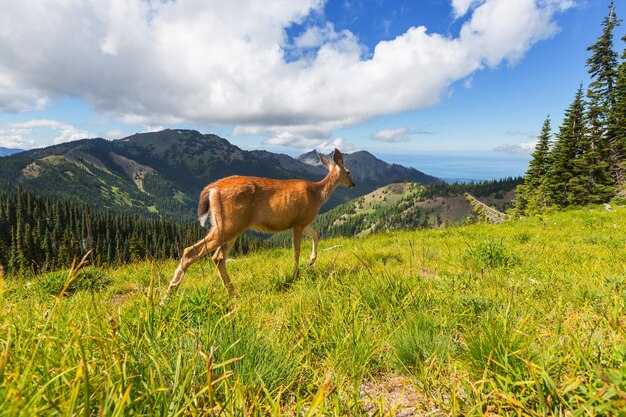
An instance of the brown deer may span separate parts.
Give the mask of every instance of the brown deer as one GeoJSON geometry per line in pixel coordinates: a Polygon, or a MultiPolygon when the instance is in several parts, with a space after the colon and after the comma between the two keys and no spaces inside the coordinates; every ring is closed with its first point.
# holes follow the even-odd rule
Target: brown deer
{"type": "Polygon", "coordinates": [[[168,295],[176,290],[189,266],[198,258],[210,252],[215,251],[213,258],[224,285],[232,297],[235,292],[226,269],[226,260],[228,252],[236,238],[246,230],[252,230],[273,233],[293,228],[293,243],[295,267],[294,277],[298,277],[301,240],[303,233],[313,239],[312,252],[306,266],[311,266],[316,261],[318,234],[310,226],[322,205],[327,201],[338,185],[351,187],[355,185],[349,175],[350,171],[344,167],[343,156],[339,150],[335,148],[332,162],[323,156],[319,155],[321,162],[329,171],[326,177],[318,182],[310,182],[302,180],[280,180],[242,176],[233,176],[221,179],[205,187],[202,191],[199,199],[198,216],[202,226],[211,218],[211,228],[205,238],[184,250],[179,264],[169,285],[168,295]]]}

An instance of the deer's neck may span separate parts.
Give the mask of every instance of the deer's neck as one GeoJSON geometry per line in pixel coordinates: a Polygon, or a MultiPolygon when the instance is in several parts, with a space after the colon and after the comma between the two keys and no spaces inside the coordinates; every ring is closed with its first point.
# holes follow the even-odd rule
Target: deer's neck
{"type": "Polygon", "coordinates": [[[339,174],[333,169],[331,169],[325,178],[316,184],[319,188],[321,204],[322,205],[328,200],[334,191],[337,187],[339,182],[339,174]]]}

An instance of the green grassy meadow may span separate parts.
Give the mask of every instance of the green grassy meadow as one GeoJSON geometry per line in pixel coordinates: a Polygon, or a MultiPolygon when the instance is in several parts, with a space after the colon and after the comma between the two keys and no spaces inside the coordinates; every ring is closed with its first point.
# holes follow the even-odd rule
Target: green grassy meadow
{"type": "Polygon", "coordinates": [[[0,290],[0,416],[56,415],[83,416],[194,415],[493,415],[626,415],[626,209],[586,208],[491,225],[471,225],[438,230],[384,233],[361,238],[321,240],[317,264],[305,270],[311,241],[304,240],[300,279],[291,280],[292,256],[290,248],[263,251],[228,261],[228,269],[240,296],[230,301],[209,256],[191,267],[178,293],[163,305],[159,305],[177,261],[137,263],[114,270],[85,269],[60,298],[68,273],[54,273],[27,280],[6,278],[0,290]]]}

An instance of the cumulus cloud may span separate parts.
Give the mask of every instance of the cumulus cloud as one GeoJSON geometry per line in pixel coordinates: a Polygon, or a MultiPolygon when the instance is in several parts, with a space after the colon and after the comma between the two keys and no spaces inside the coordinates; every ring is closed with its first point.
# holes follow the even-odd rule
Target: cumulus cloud
{"type": "Polygon", "coordinates": [[[516,144],[506,144],[500,145],[494,148],[494,151],[499,152],[511,154],[530,154],[534,151],[537,141],[531,141],[533,142],[528,142],[516,144]]]}
{"type": "Polygon", "coordinates": [[[18,129],[8,129],[4,130],[0,130],[0,146],[3,147],[9,148],[28,149],[33,147],[35,143],[34,139],[24,137],[22,130],[18,129]]]}
{"type": "Polygon", "coordinates": [[[410,140],[410,136],[417,135],[431,135],[436,133],[426,130],[415,130],[409,129],[405,127],[400,127],[400,128],[380,130],[371,136],[372,140],[391,143],[406,142],[410,140]]]}
{"type": "Polygon", "coordinates": [[[273,126],[260,126],[256,125],[248,126],[237,126],[233,131],[233,136],[242,136],[251,135],[264,137],[263,144],[269,147],[286,147],[306,149],[325,149],[340,140],[341,149],[354,150],[354,145],[346,142],[342,139],[332,138],[332,132],[343,125],[339,123],[331,122],[321,122],[317,124],[293,126],[285,126],[281,125],[273,126]]]}
{"type": "Polygon", "coordinates": [[[11,129],[0,131],[0,143],[8,143],[10,139],[15,143],[22,145],[16,147],[31,148],[35,142],[32,138],[36,129],[49,129],[56,133],[52,143],[57,144],[81,139],[97,137],[97,135],[63,122],[46,119],[35,119],[25,122],[12,123],[7,126],[11,129]]]}
{"type": "Polygon", "coordinates": [[[407,142],[409,139],[408,129],[404,127],[401,128],[380,130],[372,136],[372,139],[378,141],[394,143],[401,142],[407,142]]]}
{"type": "Polygon", "coordinates": [[[553,15],[571,6],[572,0],[451,0],[455,16],[470,13],[456,38],[428,32],[424,26],[412,27],[393,40],[380,41],[369,55],[356,36],[348,31],[337,32],[329,22],[317,23],[292,41],[286,36],[286,27],[303,23],[310,14],[322,15],[323,0],[279,0],[268,2],[241,0],[210,2],[199,0],[158,1],[116,0],[105,2],[98,0],[50,0],[43,3],[19,1],[4,2],[0,16],[0,111],[17,111],[44,106],[50,99],[65,95],[81,98],[98,110],[130,123],[153,125],[177,122],[220,123],[268,131],[267,141],[290,143],[330,139],[306,136],[311,126],[345,127],[379,115],[395,113],[436,105],[454,81],[465,79],[477,70],[519,60],[535,42],[551,37],[558,30],[553,15]]]}
{"type": "Polygon", "coordinates": [[[454,15],[457,19],[467,14],[470,8],[479,4],[484,0],[452,0],[452,6],[454,15]]]}
{"type": "Polygon", "coordinates": [[[121,129],[112,129],[105,132],[100,135],[101,136],[106,139],[112,140],[114,139],[118,139],[129,136],[129,133],[121,129]]]}

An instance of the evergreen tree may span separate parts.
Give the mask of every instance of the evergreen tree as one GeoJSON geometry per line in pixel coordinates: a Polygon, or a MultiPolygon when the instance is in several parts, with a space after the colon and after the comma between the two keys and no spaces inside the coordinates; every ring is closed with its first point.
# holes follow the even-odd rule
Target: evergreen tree
{"type": "Polygon", "coordinates": [[[19,188],[15,193],[7,195],[0,194],[0,239],[0,261],[10,274],[22,275],[68,267],[75,257],[81,257],[88,249],[93,249],[92,263],[101,264],[111,264],[115,262],[125,262],[131,259],[143,259],[147,254],[159,258],[164,258],[177,255],[182,248],[198,240],[207,232],[197,225],[191,226],[158,219],[148,219],[133,215],[92,211],[86,206],[75,204],[67,200],[54,201],[39,199],[31,192],[19,188]]]}
{"type": "Polygon", "coordinates": [[[587,93],[588,102],[587,115],[589,130],[590,153],[588,164],[594,165],[594,183],[600,187],[598,193],[603,194],[603,190],[611,187],[610,180],[608,183],[603,180],[610,175],[599,170],[609,170],[615,179],[618,175],[619,165],[614,140],[608,134],[611,110],[615,104],[615,90],[617,78],[618,55],[613,48],[613,34],[615,29],[620,23],[615,14],[614,2],[610,1],[609,11],[602,23],[603,30],[598,40],[586,50],[593,52],[587,61],[588,71],[591,77],[591,81],[587,93]],[[606,162],[602,166],[598,166],[599,161],[606,162]]]}
{"type": "Polygon", "coordinates": [[[142,242],[137,235],[133,234],[129,241],[129,256],[131,261],[138,261],[144,259],[145,255],[145,249],[142,242]]]}
{"type": "MultiPolygon", "coordinates": [[[[622,61],[617,70],[617,78],[614,95],[615,101],[609,116],[609,134],[610,140],[613,144],[612,148],[616,166],[616,179],[620,188],[618,195],[624,196],[625,192],[626,178],[626,82],[626,47],[622,55],[622,61]]],[[[621,39],[626,43],[626,35],[621,39]]]]}
{"type": "Polygon", "coordinates": [[[517,199],[515,203],[515,208],[518,214],[526,214],[531,215],[542,211],[549,203],[547,196],[547,191],[548,173],[551,166],[551,156],[550,152],[551,144],[551,121],[549,115],[545,120],[534,151],[527,171],[524,178],[524,182],[516,188],[517,199]]]}
{"type": "Polygon", "coordinates": [[[582,84],[578,90],[574,100],[566,112],[565,117],[557,135],[557,140],[550,156],[553,161],[547,184],[548,197],[556,206],[563,207],[573,204],[584,204],[586,200],[586,189],[587,179],[585,174],[586,170],[581,161],[585,151],[584,144],[586,144],[585,114],[585,107],[583,99],[582,84]]]}

